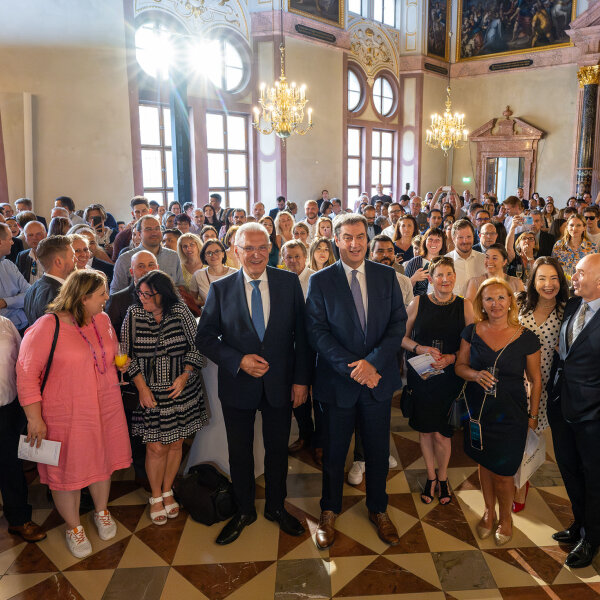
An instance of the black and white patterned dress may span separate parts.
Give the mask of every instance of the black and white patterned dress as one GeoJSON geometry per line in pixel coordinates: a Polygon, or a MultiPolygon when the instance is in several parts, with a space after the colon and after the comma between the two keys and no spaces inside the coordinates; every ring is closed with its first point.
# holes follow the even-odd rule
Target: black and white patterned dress
{"type": "Polygon", "coordinates": [[[537,335],[541,345],[541,368],[542,390],[540,400],[538,416],[539,416],[538,425],[535,431],[539,434],[549,426],[547,414],[547,400],[548,394],[546,389],[550,375],[555,348],[558,344],[559,335],[563,316],[563,309],[557,306],[546,319],[542,325],[538,325],[532,311],[523,315],[519,314],[519,323],[537,335]]]}
{"type": "Polygon", "coordinates": [[[200,429],[207,420],[199,369],[205,366],[205,359],[195,347],[196,321],[186,305],[181,302],[173,306],[159,323],[142,306],[134,305],[129,308],[122,327],[121,340],[128,345],[128,354],[131,358],[128,374],[132,380],[137,374],[142,374],[158,405],[153,408],[140,407],[134,411],[132,435],[141,436],[143,443],[156,442],[168,444],[190,436],[200,429]],[[177,377],[182,374],[186,365],[191,365],[196,369],[188,379],[187,385],[176,399],[169,398],[169,388],[177,377]]]}

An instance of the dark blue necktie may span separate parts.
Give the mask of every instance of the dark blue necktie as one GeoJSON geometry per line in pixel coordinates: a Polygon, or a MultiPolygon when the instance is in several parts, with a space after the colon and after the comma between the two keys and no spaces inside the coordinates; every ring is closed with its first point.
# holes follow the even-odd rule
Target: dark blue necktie
{"type": "Polygon", "coordinates": [[[251,298],[252,320],[257,333],[261,341],[263,340],[265,332],[265,324],[261,291],[259,290],[260,280],[254,280],[250,282],[253,287],[251,298]]]}

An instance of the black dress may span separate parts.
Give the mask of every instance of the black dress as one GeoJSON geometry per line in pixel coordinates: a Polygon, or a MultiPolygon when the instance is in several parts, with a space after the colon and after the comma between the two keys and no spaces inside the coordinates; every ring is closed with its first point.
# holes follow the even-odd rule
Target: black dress
{"type": "MultiPolygon", "coordinates": [[[[464,381],[454,374],[454,363],[444,368],[444,374],[434,376],[426,380],[422,379],[409,364],[407,378],[408,391],[411,395],[412,413],[409,418],[409,424],[413,429],[422,433],[438,432],[447,437],[452,437],[453,429],[448,423],[448,413],[453,402],[459,393],[464,381]]],[[[434,304],[427,294],[420,296],[418,309],[411,338],[420,345],[431,346],[433,340],[443,340],[442,354],[449,354],[457,352],[460,345],[460,337],[465,324],[464,317],[464,298],[457,296],[452,303],[445,305],[434,304]]],[[[415,354],[409,353],[408,358],[412,358],[415,354]]]]}
{"type": "MultiPolygon", "coordinates": [[[[503,476],[513,476],[519,467],[523,457],[528,427],[527,400],[524,378],[527,356],[536,353],[540,348],[539,338],[528,329],[523,328],[520,335],[509,344],[500,356],[496,365],[499,371],[496,396],[487,395],[481,416],[482,450],[473,449],[471,443],[468,423],[464,429],[464,446],[466,454],[481,465],[496,474],[503,476]]],[[[470,356],[470,367],[478,371],[493,366],[500,351],[494,352],[476,332],[472,335],[472,329],[475,325],[465,327],[462,338],[471,343],[470,356]]],[[[484,397],[484,390],[477,382],[468,382],[466,390],[466,396],[472,417],[477,419],[484,397]]]]}

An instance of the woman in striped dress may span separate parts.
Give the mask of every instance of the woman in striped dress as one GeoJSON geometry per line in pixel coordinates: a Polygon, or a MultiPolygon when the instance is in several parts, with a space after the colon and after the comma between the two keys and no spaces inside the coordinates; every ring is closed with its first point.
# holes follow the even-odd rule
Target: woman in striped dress
{"type": "Polygon", "coordinates": [[[139,393],[140,408],[134,411],[132,434],[141,437],[146,446],[146,469],[152,492],[150,500],[150,517],[157,526],[166,523],[167,518],[178,517],[179,506],[173,498],[172,485],[181,463],[183,440],[198,431],[207,420],[199,371],[205,361],[195,346],[196,323],[192,314],[178,294],[171,278],[161,271],[152,271],[141,277],[136,286],[136,291],[141,304],[129,308],[122,327],[121,339],[127,346],[131,362],[128,372],[139,393]]]}

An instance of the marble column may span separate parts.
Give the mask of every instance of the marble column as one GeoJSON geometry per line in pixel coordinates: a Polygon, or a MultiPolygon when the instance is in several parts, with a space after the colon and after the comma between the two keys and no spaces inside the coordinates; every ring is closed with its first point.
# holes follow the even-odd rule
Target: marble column
{"type": "Polygon", "coordinates": [[[590,193],[591,189],[593,167],[595,134],[597,111],[598,85],[600,81],[600,65],[580,67],[577,74],[580,86],[583,90],[583,98],[577,158],[577,195],[581,196],[585,193],[590,193]]]}

